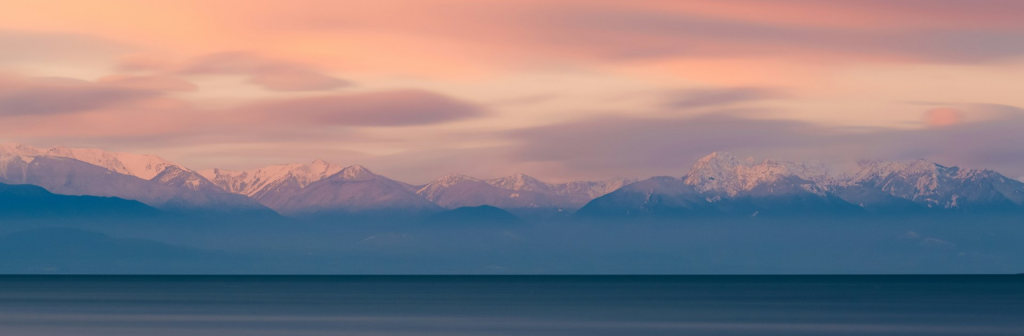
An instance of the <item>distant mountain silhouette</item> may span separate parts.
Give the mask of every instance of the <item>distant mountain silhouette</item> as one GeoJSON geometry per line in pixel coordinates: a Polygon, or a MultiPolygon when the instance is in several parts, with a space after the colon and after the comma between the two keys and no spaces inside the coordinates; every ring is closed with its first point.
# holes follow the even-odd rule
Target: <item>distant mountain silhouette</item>
{"type": "Polygon", "coordinates": [[[488,225],[498,225],[521,224],[523,220],[507,211],[492,206],[482,205],[484,206],[466,207],[462,207],[455,209],[446,211],[432,215],[426,221],[432,224],[459,224],[488,225]]]}
{"type": "Polygon", "coordinates": [[[157,216],[162,212],[140,202],[113,197],[81,196],[70,196],[53,194],[41,187],[30,185],[12,185],[0,183],[0,217],[9,218],[28,218],[37,219],[110,217],[157,216]]]}

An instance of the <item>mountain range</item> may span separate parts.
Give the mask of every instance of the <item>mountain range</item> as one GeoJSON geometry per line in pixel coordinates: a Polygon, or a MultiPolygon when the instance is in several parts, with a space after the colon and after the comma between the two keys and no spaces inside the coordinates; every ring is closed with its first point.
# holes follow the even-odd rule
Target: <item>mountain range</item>
{"type": "Polygon", "coordinates": [[[581,181],[559,184],[548,184],[524,174],[516,174],[511,176],[488,180],[482,180],[459,174],[450,174],[417,189],[416,194],[442,207],[450,209],[465,207],[491,206],[503,209],[518,215],[528,217],[538,216],[547,217],[558,215],[559,213],[570,214],[595,198],[613,191],[636,180],[618,179],[597,182],[581,181]]]}
{"type": "Polygon", "coordinates": [[[345,166],[318,160],[308,164],[283,164],[248,170],[214,169],[195,171],[156,156],[106,152],[101,150],[58,147],[43,149],[17,144],[2,144],[0,148],[0,183],[36,185],[56,194],[104,196],[135,200],[163,210],[261,214],[271,212],[293,217],[335,218],[344,217],[390,217],[395,218],[424,217],[449,210],[488,205],[511,211],[523,217],[532,217],[570,214],[593,199],[634,181],[622,178],[600,182],[582,181],[558,184],[549,184],[523,174],[488,180],[453,174],[424,185],[414,185],[387,178],[359,165],[345,166]]]}
{"type": "Polygon", "coordinates": [[[333,219],[352,218],[374,219],[447,218],[437,214],[449,211],[474,218],[500,210],[525,219],[543,219],[559,217],[602,218],[729,216],[831,215],[954,212],[1024,212],[1024,183],[992,171],[943,166],[926,160],[906,162],[864,161],[847,164],[740,159],[726,152],[715,152],[701,159],[679,176],[662,176],[641,180],[619,178],[605,181],[580,181],[558,184],[546,183],[522,173],[496,179],[481,179],[452,173],[424,185],[413,185],[388,178],[360,165],[345,166],[317,160],[307,164],[284,164],[243,171],[219,169],[196,171],[156,156],[106,152],[101,150],[58,147],[43,149],[15,144],[0,144],[0,183],[37,185],[50,193],[64,195],[114,197],[138,202],[163,211],[333,219]]]}
{"type": "Polygon", "coordinates": [[[626,186],[590,202],[576,214],[583,217],[620,217],[725,214],[748,216],[789,214],[892,213],[951,211],[961,212],[1024,211],[1024,183],[1004,176],[994,171],[948,167],[924,160],[906,162],[863,161],[846,165],[771,160],[755,163],[752,159],[740,160],[729,153],[716,152],[701,159],[682,177],[656,177],[626,186]]]}
{"type": "Polygon", "coordinates": [[[274,215],[272,210],[245,196],[227,192],[193,171],[155,156],[111,153],[93,149],[75,149],[56,147],[44,150],[22,145],[0,144],[0,183],[13,184],[28,184],[42,187],[52,193],[66,195],[83,195],[113,197],[138,201],[163,210],[195,213],[265,215],[274,215]]]}

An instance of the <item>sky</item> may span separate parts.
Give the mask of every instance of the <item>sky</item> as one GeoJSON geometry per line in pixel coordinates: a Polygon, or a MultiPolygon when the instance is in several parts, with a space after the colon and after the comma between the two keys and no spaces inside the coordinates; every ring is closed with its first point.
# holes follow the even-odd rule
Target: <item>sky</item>
{"type": "Polygon", "coordinates": [[[729,151],[743,157],[833,161],[930,159],[943,164],[994,169],[1014,178],[1024,171],[1024,2],[1013,0],[868,0],[843,2],[808,0],[629,1],[523,0],[314,0],[36,1],[4,2],[0,17],[0,141],[40,146],[92,147],[159,156],[192,168],[249,169],[271,164],[309,162],[319,158],[345,165],[358,164],[400,180],[420,184],[454,171],[486,179],[522,172],[551,182],[619,177],[682,176],[695,160],[713,151],[729,151]]]}

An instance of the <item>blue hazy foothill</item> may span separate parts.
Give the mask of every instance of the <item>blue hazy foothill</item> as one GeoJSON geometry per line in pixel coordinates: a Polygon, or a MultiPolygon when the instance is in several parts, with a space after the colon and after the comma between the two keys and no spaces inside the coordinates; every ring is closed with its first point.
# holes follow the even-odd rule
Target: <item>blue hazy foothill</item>
{"type": "Polygon", "coordinates": [[[484,205],[473,207],[463,207],[434,214],[427,218],[427,222],[441,224],[488,225],[504,225],[525,224],[523,220],[507,211],[491,206],[484,205]]]}
{"type": "Polygon", "coordinates": [[[25,218],[32,219],[71,218],[76,219],[92,217],[132,217],[137,216],[141,218],[160,215],[160,211],[137,201],[121,199],[113,197],[79,196],[57,195],[49,192],[44,188],[32,185],[11,185],[0,183],[0,218],[25,218]]]}

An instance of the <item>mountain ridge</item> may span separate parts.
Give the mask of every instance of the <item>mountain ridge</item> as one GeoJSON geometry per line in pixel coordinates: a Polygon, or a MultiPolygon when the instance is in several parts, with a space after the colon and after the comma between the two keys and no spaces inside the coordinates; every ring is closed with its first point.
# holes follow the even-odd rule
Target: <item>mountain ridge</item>
{"type": "Polygon", "coordinates": [[[181,169],[176,166],[166,167],[149,181],[136,176],[119,173],[103,167],[71,158],[55,156],[20,156],[2,155],[0,159],[0,183],[15,184],[28,184],[42,187],[50,192],[63,195],[116,197],[140,202],[163,210],[211,213],[234,213],[245,212],[269,216],[272,211],[264,206],[246,197],[224,192],[190,170],[181,169]]]}
{"type": "Polygon", "coordinates": [[[861,161],[838,169],[821,163],[793,162],[771,159],[756,164],[753,159],[741,160],[726,152],[715,152],[697,161],[683,177],[656,177],[626,186],[588,203],[578,214],[584,217],[594,217],[604,214],[633,215],[670,215],[685,210],[691,213],[712,212],[733,212],[755,216],[769,211],[785,213],[809,213],[828,208],[845,213],[856,213],[855,209],[868,213],[912,212],[927,209],[941,209],[963,211],[1024,211],[1024,184],[990,170],[947,167],[922,159],[906,162],[878,161],[861,161]]]}
{"type": "Polygon", "coordinates": [[[525,218],[545,218],[566,215],[580,208],[593,199],[631,182],[627,179],[594,182],[580,181],[558,184],[549,184],[522,173],[488,180],[483,180],[460,174],[450,174],[431,182],[417,190],[417,194],[447,209],[467,208],[485,206],[492,206],[506,210],[525,218]]]}
{"type": "Polygon", "coordinates": [[[109,152],[98,149],[80,148],[72,148],[57,146],[44,149],[13,143],[2,143],[0,147],[0,155],[23,156],[35,157],[40,156],[45,156],[69,158],[99,166],[115,172],[138,177],[145,180],[152,179],[168,168],[173,167],[184,170],[188,169],[155,155],[144,155],[115,152],[109,152]]]}
{"type": "Polygon", "coordinates": [[[442,211],[440,207],[416,194],[411,185],[378,175],[362,166],[357,165],[347,167],[328,177],[312,183],[303,188],[288,189],[284,192],[266,195],[260,202],[285,215],[304,217],[376,217],[399,218],[421,215],[427,215],[442,211]]]}
{"type": "Polygon", "coordinates": [[[944,166],[928,160],[896,161],[864,160],[846,164],[799,161],[741,159],[727,152],[714,152],[696,161],[683,175],[654,177],[642,181],[620,178],[603,181],[577,181],[565,183],[547,183],[523,173],[489,179],[451,173],[419,187],[380,175],[361,165],[343,166],[318,159],[306,164],[281,164],[249,170],[208,169],[198,172],[156,156],[106,152],[98,149],[55,147],[44,149],[9,143],[0,145],[0,182],[39,185],[57,194],[107,196],[136,200],[161,209],[185,210],[203,208],[219,208],[249,211],[273,210],[292,216],[324,216],[328,214],[428,214],[465,207],[494,206],[528,219],[567,215],[577,211],[587,214],[726,213],[749,216],[794,213],[839,212],[892,213],[946,209],[960,211],[1018,211],[1024,208],[1024,183],[990,170],[944,166]]]}
{"type": "Polygon", "coordinates": [[[342,170],[343,166],[318,159],[308,164],[284,164],[268,166],[251,170],[241,170],[209,169],[198,172],[216,185],[229,192],[253,197],[275,187],[279,186],[290,178],[294,178],[300,189],[311,183],[321,180],[342,170]]]}

